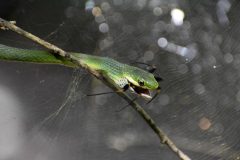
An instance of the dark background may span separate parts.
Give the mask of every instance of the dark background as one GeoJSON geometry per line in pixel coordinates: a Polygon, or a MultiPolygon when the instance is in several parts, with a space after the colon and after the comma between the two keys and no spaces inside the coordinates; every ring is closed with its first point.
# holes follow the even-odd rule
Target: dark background
{"type": "MultiPolygon", "coordinates": [[[[240,48],[239,44],[240,32],[240,3],[236,0],[188,0],[184,1],[176,0],[105,0],[86,1],[76,0],[0,0],[0,17],[10,20],[15,20],[19,26],[32,33],[67,50],[112,57],[122,62],[127,63],[138,61],[157,65],[157,71],[165,80],[161,83],[162,91],[158,98],[150,104],[144,107],[157,123],[181,149],[193,159],[200,160],[236,160],[240,158],[240,147],[239,143],[240,121],[240,48]],[[183,24],[178,26],[171,21],[172,17],[171,12],[175,7],[181,9],[185,15],[183,24]],[[91,8],[95,6],[100,8],[96,8],[93,16],[91,8]]],[[[131,107],[118,111],[127,104],[115,94],[92,97],[86,97],[86,94],[110,91],[103,84],[82,70],[75,70],[60,66],[0,61],[0,160],[69,160],[82,159],[87,160],[126,159],[158,159],[173,160],[178,159],[165,145],[159,145],[159,140],[153,132],[131,107]],[[60,107],[64,107],[59,114],[54,114],[60,107]]],[[[10,31],[0,31],[0,43],[21,48],[42,49],[40,46],[10,31]]],[[[141,104],[145,105],[144,100],[138,100],[141,104]]]]}

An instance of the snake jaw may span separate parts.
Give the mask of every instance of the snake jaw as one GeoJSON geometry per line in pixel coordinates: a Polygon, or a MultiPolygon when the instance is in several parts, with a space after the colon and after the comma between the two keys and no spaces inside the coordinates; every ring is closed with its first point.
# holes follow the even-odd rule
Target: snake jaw
{"type": "Polygon", "coordinates": [[[152,99],[152,96],[150,94],[146,94],[142,93],[140,95],[145,98],[148,99],[152,99]]]}
{"type": "Polygon", "coordinates": [[[152,97],[149,90],[147,89],[142,88],[134,85],[132,84],[131,83],[129,89],[133,92],[147,99],[151,99],[152,97]]]}

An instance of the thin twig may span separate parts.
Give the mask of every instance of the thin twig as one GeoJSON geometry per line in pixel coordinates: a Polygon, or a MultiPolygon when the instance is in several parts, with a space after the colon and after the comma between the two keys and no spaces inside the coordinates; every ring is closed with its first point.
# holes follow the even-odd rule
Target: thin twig
{"type": "MultiPolygon", "coordinates": [[[[9,29],[23,36],[28,38],[37,43],[45,47],[56,54],[58,54],[61,56],[70,60],[74,63],[86,69],[96,77],[101,80],[102,80],[102,82],[115,91],[119,90],[116,86],[100,73],[96,71],[89,68],[81,62],[81,59],[77,59],[69,54],[65,51],[61,49],[56,46],[51,44],[28,32],[27,32],[20,28],[15,25],[15,23],[9,22],[5,20],[0,18],[0,29],[9,29]]],[[[122,92],[117,92],[117,94],[127,101],[129,104],[131,106],[136,110],[145,121],[152,129],[157,135],[159,138],[161,143],[166,144],[180,159],[185,160],[191,160],[187,155],[183,153],[163,131],[157,126],[155,122],[145,110],[136,102],[131,100],[131,99],[126,93],[122,92]]]]}

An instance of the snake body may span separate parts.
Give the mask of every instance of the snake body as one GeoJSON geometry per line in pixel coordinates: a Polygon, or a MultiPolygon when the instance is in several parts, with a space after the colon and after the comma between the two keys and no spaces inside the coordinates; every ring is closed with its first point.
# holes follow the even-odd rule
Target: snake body
{"type": "MultiPolygon", "coordinates": [[[[117,61],[111,58],[105,57],[95,56],[86,54],[69,52],[70,54],[78,58],[82,62],[90,68],[94,70],[100,71],[105,74],[115,83],[121,88],[122,88],[130,83],[134,90],[140,92],[144,92],[145,96],[149,96],[148,90],[154,90],[160,87],[153,74],[141,69],[137,67],[131,66],[117,61]]],[[[4,60],[13,61],[30,62],[34,63],[49,64],[56,64],[63,65],[69,67],[77,67],[77,65],[68,60],[65,59],[59,56],[55,56],[54,54],[50,54],[48,51],[24,49],[12,47],[0,44],[0,59],[4,60]]]]}

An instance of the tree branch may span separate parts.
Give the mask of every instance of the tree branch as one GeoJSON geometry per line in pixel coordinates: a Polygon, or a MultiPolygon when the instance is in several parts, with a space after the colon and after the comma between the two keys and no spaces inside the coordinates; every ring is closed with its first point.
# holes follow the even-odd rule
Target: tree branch
{"type": "MultiPolygon", "coordinates": [[[[115,91],[119,90],[116,86],[100,73],[97,71],[93,70],[82,63],[81,59],[78,59],[67,52],[50,43],[45,41],[38,37],[22,29],[15,25],[15,22],[12,21],[10,22],[0,18],[0,29],[9,29],[25,37],[30,39],[35,42],[43,46],[56,54],[58,54],[63,57],[71,61],[79,66],[84,68],[86,69],[97,78],[101,80],[104,84],[111,88],[115,91]]],[[[159,138],[161,143],[166,144],[180,159],[185,160],[191,160],[187,155],[182,152],[166,134],[157,126],[155,122],[151,117],[139,104],[134,101],[131,100],[131,99],[126,93],[122,92],[116,92],[116,93],[129,103],[131,107],[135,109],[145,121],[152,129],[157,135],[159,138]]]]}

